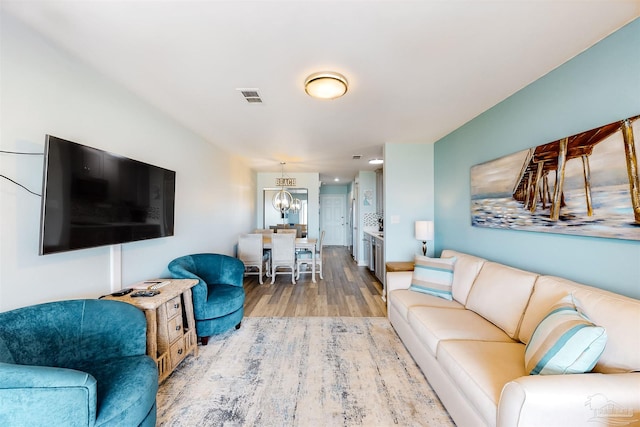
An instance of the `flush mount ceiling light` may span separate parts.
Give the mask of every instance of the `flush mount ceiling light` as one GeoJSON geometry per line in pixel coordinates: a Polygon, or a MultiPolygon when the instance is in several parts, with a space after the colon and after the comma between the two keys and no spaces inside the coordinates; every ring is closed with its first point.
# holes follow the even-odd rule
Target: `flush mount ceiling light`
{"type": "Polygon", "coordinates": [[[370,160],[369,159],[369,164],[376,165],[385,163],[383,159],[375,158],[370,160]]]}
{"type": "Polygon", "coordinates": [[[348,82],[344,76],[336,72],[325,71],[312,74],[306,78],[304,86],[306,93],[314,98],[327,99],[333,99],[341,97],[347,92],[348,86],[348,82]]]}

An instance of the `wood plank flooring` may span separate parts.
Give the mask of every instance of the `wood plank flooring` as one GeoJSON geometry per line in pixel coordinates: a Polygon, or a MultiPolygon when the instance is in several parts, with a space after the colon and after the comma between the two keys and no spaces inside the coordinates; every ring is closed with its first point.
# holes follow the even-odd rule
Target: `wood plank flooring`
{"type": "Polygon", "coordinates": [[[323,280],[316,274],[316,283],[311,282],[311,274],[301,274],[295,285],[291,283],[290,275],[277,275],[275,283],[271,285],[271,278],[264,277],[264,284],[259,284],[257,275],[251,275],[244,278],[244,287],[246,292],[245,309],[245,317],[306,317],[310,316],[345,317],[386,317],[386,304],[381,300],[382,285],[366,267],[358,267],[345,246],[324,246],[323,251],[323,280]]]}

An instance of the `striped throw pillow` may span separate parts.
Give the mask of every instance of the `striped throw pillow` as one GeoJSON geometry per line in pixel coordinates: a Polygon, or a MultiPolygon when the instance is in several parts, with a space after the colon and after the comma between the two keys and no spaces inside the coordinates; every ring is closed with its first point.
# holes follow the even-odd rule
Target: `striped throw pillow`
{"type": "Polygon", "coordinates": [[[424,256],[416,255],[414,261],[414,269],[410,289],[411,290],[428,294],[449,300],[452,300],[452,286],[454,265],[456,260],[456,257],[446,258],[432,258],[424,256]]]}
{"type": "Polygon", "coordinates": [[[550,308],[548,313],[537,326],[525,350],[525,369],[531,375],[537,375],[583,373],[591,371],[603,352],[607,341],[607,337],[605,329],[592,323],[582,311],[573,295],[567,295],[550,308]]]}

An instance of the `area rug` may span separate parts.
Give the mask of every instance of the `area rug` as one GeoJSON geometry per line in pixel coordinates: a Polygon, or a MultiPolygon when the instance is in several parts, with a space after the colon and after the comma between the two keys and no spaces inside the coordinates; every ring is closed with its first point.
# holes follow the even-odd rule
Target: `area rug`
{"type": "Polygon", "coordinates": [[[400,341],[386,318],[349,318],[309,317],[305,318],[244,318],[241,328],[212,338],[207,346],[199,346],[199,357],[189,356],[161,386],[158,393],[158,426],[450,426],[454,424],[417,366],[400,341]]]}

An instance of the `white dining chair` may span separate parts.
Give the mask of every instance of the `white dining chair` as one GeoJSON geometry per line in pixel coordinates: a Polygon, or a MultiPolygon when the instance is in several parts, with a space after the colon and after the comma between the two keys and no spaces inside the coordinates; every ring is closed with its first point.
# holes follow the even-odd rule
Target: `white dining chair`
{"type": "Polygon", "coordinates": [[[262,234],[266,234],[270,235],[274,233],[275,230],[273,229],[264,229],[256,228],[253,233],[262,234]]]}
{"type": "MultiPolygon", "coordinates": [[[[300,274],[309,273],[313,273],[312,266],[313,259],[311,251],[299,251],[297,254],[296,268],[297,270],[296,279],[299,279],[300,274]],[[304,272],[300,269],[303,264],[307,264],[307,268],[304,272]]],[[[325,231],[323,230],[318,241],[317,246],[315,250],[315,257],[316,269],[319,274],[321,280],[323,278],[322,268],[323,248],[323,240],[325,235],[325,231]]]]}
{"type": "Polygon", "coordinates": [[[255,233],[257,234],[247,234],[239,236],[238,247],[238,258],[245,264],[245,276],[258,274],[259,278],[259,283],[263,284],[262,276],[266,273],[269,277],[270,265],[269,252],[265,253],[263,249],[263,235],[255,233]],[[257,272],[253,270],[257,268],[257,272]]]}
{"type": "Polygon", "coordinates": [[[295,284],[295,270],[296,266],[295,255],[295,234],[282,233],[278,232],[271,236],[271,267],[272,285],[275,281],[277,274],[291,274],[292,283],[295,284]],[[281,269],[288,269],[291,271],[278,271],[279,267],[281,269]]]}
{"type": "Polygon", "coordinates": [[[297,236],[297,231],[294,227],[294,229],[279,229],[277,230],[277,234],[293,234],[295,238],[296,234],[297,236]]]}

